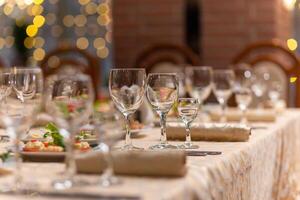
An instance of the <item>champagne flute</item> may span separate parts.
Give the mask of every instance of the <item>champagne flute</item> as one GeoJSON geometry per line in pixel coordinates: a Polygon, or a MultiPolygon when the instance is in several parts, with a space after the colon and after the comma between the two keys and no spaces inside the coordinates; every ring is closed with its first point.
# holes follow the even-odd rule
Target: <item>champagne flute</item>
{"type": "Polygon", "coordinates": [[[22,166],[22,159],[20,153],[21,149],[20,142],[23,137],[34,121],[36,115],[40,110],[42,102],[43,83],[43,79],[41,69],[37,68],[32,68],[12,67],[14,68],[0,70],[0,82],[1,88],[5,88],[5,97],[3,97],[8,99],[5,103],[0,104],[0,115],[1,119],[6,127],[7,132],[13,141],[14,147],[14,152],[16,164],[15,163],[14,183],[3,190],[14,191],[18,192],[24,189],[28,189],[31,185],[23,181],[22,172],[21,174],[22,166]]]}
{"type": "Polygon", "coordinates": [[[46,93],[46,111],[53,117],[55,122],[58,126],[60,130],[60,132],[63,136],[65,141],[66,151],[66,170],[64,176],[60,179],[53,181],[53,186],[55,189],[62,190],[67,189],[73,187],[75,183],[74,178],[76,171],[74,156],[75,152],[74,147],[75,138],[78,128],[88,121],[89,118],[92,113],[93,107],[92,108],[93,103],[94,95],[92,87],[92,83],[90,77],[86,75],[82,74],[77,74],[76,76],[70,75],[55,75],[50,77],[47,82],[48,85],[46,93]]]}
{"type": "Polygon", "coordinates": [[[189,95],[194,98],[198,99],[200,105],[203,104],[210,94],[212,89],[212,74],[213,72],[212,67],[205,66],[202,66],[198,67],[192,67],[187,69],[186,83],[188,88],[189,95]]]}
{"type": "Polygon", "coordinates": [[[180,145],[179,148],[184,149],[196,149],[200,147],[197,145],[192,144],[191,139],[191,133],[190,126],[192,122],[193,122],[197,115],[199,106],[198,99],[194,98],[179,98],[178,101],[178,112],[181,119],[185,125],[186,133],[186,140],[183,145],[180,145]]]}
{"type": "Polygon", "coordinates": [[[129,117],[136,112],[142,103],[144,97],[145,89],[146,76],[145,69],[131,68],[125,68],[121,69],[112,69],[110,73],[109,82],[109,89],[110,95],[113,101],[117,108],[123,115],[126,121],[126,132],[125,145],[120,149],[127,150],[139,150],[144,148],[137,147],[133,145],[131,140],[130,121],[129,117]]]}
{"type": "Polygon", "coordinates": [[[167,114],[173,106],[177,100],[178,96],[178,80],[176,74],[172,73],[152,73],[148,75],[147,86],[147,97],[154,111],[158,114],[160,118],[161,130],[161,134],[160,143],[156,145],[150,147],[150,149],[173,149],[178,147],[168,144],[167,140],[166,129],[166,118],[167,114]]]}
{"type": "Polygon", "coordinates": [[[214,70],[213,75],[213,91],[218,101],[222,108],[222,112],[220,120],[222,122],[226,122],[226,110],[227,102],[229,98],[232,94],[232,90],[233,90],[235,76],[233,70],[226,69],[224,70],[214,70]]]}

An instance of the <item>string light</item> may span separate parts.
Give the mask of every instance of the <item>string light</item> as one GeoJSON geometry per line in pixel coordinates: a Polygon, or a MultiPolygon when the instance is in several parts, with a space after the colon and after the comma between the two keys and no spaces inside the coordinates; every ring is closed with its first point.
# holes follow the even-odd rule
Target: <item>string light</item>
{"type": "Polygon", "coordinates": [[[35,49],[33,53],[33,58],[38,61],[44,60],[43,59],[45,56],[45,52],[42,48],[38,48],[36,49],[35,49]]]}
{"type": "Polygon", "coordinates": [[[297,41],[295,39],[291,38],[287,40],[287,46],[289,49],[289,50],[293,51],[297,49],[298,45],[297,41]]]}

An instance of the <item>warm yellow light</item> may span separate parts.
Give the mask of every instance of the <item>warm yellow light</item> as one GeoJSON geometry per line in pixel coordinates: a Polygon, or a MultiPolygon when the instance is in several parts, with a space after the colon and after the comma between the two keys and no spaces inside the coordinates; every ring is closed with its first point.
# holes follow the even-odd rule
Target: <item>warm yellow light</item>
{"type": "Polygon", "coordinates": [[[98,17],[97,20],[97,21],[99,25],[103,25],[103,26],[108,24],[109,22],[110,21],[108,16],[106,15],[102,15],[98,17]]]}
{"type": "Polygon", "coordinates": [[[76,26],[81,27],[82,27],[87,23],[87,19],[86,16],[82,15],[77,15],[74,20],[76,25],[76,26]]]}
{"type": "Polygon", "coordinates": [[[84,37],[81,37],[77,39],[76,46],[80,49],[86,49],[87,48],[89,44],[88,39],[84,37]]]}
{"type": "Polygon", "coordinates": [[[42,48],[38,48],[34,50],[33,54],[33,58],[38,61],[43,60],[43,59],[45,56],[45,52],[42,48]]]}
{"type": "Polygon", "coordinates": [[[33,0],[34,4],[40,5],[41,4],[45,1],[43,0],[33,0]]]}
{"type": "Polygon", "coordinates": [[[40,5],[33,5],[31,9],[31,14],[35,16],[38,15],[40,15],[43,11],[44,8],[40,5]]]}
{"type": "Polygon", "coordinates": [[[4,14],[8,16],[9,15],[13,12],[14,8],[13,5],[7,4],[6,3],[3,9],[4,14]]]}
{"type": "Polygon", "coordinates": [[[29,25],[28,27],[27,25],[26,32],[29,37],[33,37],[37,34],[38,30],[38,27],[34,25],[29,25]]]}
{"type": "Polygon", "coordinates": [[[35,42],[35,39],[30,37],[26,37],[28,38],[25,38],[24,42],[24,46],[29,49],[31,49],[33,46],[35,42]]]}
{"type": "Polygon", "coordinates": [[[291,38],[287,40],[287,46],[289,49],[289,50],[293,51],[297,49],[298,45],[297,41],[295,39],[291,38]]]}
{"type": "Polygon", "coordinates": [[[102,49],[98,49],[97,52],[97,56],[104,59],[105,58],[109,55],[109,51],[107,47],[106,47],[102,49]]]}
{"type": "Polygon", "coordinates": [[[41,15],[36,15],[38,16],[35,16],[33,20],[33,24],[38,27],[42,27],[43,26],[45,22],[45,18],[41,15]]]}
{"type": "Polygon", "coordinates": [[[24,0],[24,2],[27,6],[28,5],[32,4],[33,1],[31,0],[24,0]]]}
{"type": "Polygon", "coordinates": [[[66,27],[70,27],[74,25],[74,17],[71,15],[66,15],[63,19],[63,23],[66,27]]]}
{"type": "Polygon", "coordinates": [[[109,9],[108,5],[104,3],[101,3],[97,8],[97,10],[98,14],[102,15],[107,13],[109,9]]]}
{"type": "Polygon", "coordinates": [[[93,44],[96,49],[101,49],[105,47],[105,40],[102,38],[97,38],[95,39],[93,44]]]}
{"type": "Polygon", "coordinates": [[[88,4],[90,1],[91,0],[78,0],[79,4],[84,5],[88,4]]]}
{"type": "Polygon", "coordinates": [[[44,46],[45,40],[41,37],[36,37],[35,40],[34,47],[36,48],[40,48],[44,46]]]}
{"type": "Polygon", "coordinates": [[[92,15],[96,13],[97,11],[97,5],[93,2],[91,2],[87,4],[85,8],[85,12],[90,15],[92,15]]]}
{"type": "Polygon", "coordinates": [[[286,8],[290,10],[292,10],[295,6],[296,0],[283,0],[283,3],[286,8]]]}
{"type": "Polygon", "coordinates": [[[295,83],[297,81],[297,77],[290,77],[290,83],[295,83]]]}

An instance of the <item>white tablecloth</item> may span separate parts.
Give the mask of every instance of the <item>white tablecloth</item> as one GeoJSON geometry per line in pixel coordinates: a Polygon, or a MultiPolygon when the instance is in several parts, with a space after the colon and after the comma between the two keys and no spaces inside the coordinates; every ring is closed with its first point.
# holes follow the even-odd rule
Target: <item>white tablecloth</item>
{"type": "MultiPolygon", "coordinates": [[[[94,184],[77,188],[76,191],[89,192],[104,194],[119,194],[136,195],[144,199],[201,199],[205,200],[216,199],[226,199],[231,200],[242,199],[261,200],[282,199],[293,198],[295,189],[294,174],[298,158],[300,137],[300,110],[288,110],[278,117],[276,123],[262,124],[257,125],[267,127],[267,129],[257,129],[253,130],[249,142],[197,142],[201,150],[221,151],[223,155],[200,157],[188,157],[188,172],[186,176],[182,178],[158,178],[136,177],[120,177],[123,184],[109,188],[101,188],[94,184]]],[[[46,164],[36,163],[26,163],[24,166],[24,174],[26,178],[40,183],[40,187],[49,187],[50,178],[54,178],[63,169],[63,165],[51,163],[46,164]]],[[[138,138],[133,140],[135,145],[146,147],[150,145],[158,142],[159,134],[159,129],[153,129],[140,134],[138,138]]],[[[0,200],[11,200],[17,198],[14,196],[0,195],[0,200]]],[[[92,182],[97,180],[97,176],[88,177],[82,176],[83,178],[92,182]]],[[[0,178],[0,184],[7,182],[10,177],[0,178]]],[[[17,199],[32,199],[32,196],[22,196],[17,199]]],[[[48,199],[48,197],[39,197],[39,199],[48,199]]]]}

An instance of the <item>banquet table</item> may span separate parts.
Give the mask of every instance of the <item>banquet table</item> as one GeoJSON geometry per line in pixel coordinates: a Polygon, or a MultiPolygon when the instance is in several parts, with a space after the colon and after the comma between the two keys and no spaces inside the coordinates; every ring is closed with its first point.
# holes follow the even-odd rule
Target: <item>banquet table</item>
{"type": "MultiPolygon", "coordinates": [[[[186,176],[181,178],[149,177],[120,176],[122,184],[106,188],[102,188],[96,185],[99,176],[93,175],[77,175],[87,182],[85,187],[84,185],[65,192],[72,192],[107,195],[130,196],[142,199],[199,199],[203,200],[218,199],[225,199],[232,200],[243,199],[260,200],[283,199],[293,199],[295,194],[296,186],[296,177],[298,160],[297,156],[300,149],[300,110],[294,109],[288,109],[280,114],[275,123],[256,123],[252,126],[259,126],[259,129],[253,129],[249,141],[245,142],[204,142],[206,141],[195,142],[200,146],[200,150],[217,151],[221,151],[222,155],[206,156],[189,156],[187,159],[187,166],[188,170],[186,176]]],[[[51,179],[56,178],[63,169],[63,164],[57,163],[25,163],[23,169],[25,180],[29,180],[38,183],[41,191],[48,190],[51,179]]],[[[160,133],[158,128],[147,130],[136,136],[133,141],[135,145],[146,147],[158,142],[160,133]]],[[[51,199],[51,196],[45,196],[34,193],[35,194],[17,196],[0,194],[0,200],[27,199],[51,199]]],[[[0,186],[11,179],[11,176],[0,177],[0,186]]],[[[54,198],[57,199],[66,199],[66,197],[54,198]]]]}

